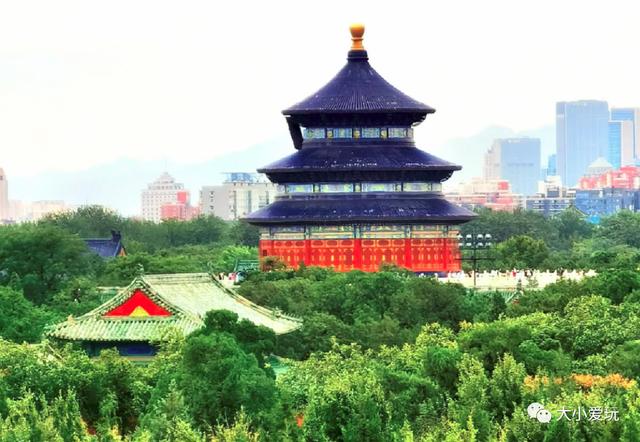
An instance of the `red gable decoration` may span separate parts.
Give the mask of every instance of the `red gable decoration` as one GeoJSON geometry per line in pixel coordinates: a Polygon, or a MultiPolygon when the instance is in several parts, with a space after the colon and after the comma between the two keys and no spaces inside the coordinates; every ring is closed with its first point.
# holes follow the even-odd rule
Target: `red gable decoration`
{"type": "Polygon", "coordinates": [[[108,317],[119,316],[136,317],[159,316],[172,316],[169,311],[153,302],[149,297],[140,290],[136,290],[125,302],[104,315],[108,317]]]}

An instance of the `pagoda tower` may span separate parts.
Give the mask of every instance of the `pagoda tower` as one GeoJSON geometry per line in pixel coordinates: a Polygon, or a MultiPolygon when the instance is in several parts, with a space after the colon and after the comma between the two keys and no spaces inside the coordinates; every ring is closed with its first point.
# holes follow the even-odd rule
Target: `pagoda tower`
{"type": "Polygon", "coordinates": [[[413,137],[414,127],[436,110],[406,95],[384,80],[370,65],[362,42],[365,26],[354,25],[350,28],[353,42],[345,65],[332,80],[311,96],[283,111],[296,152],[257,170],[279,185],[279,194],[273,203],[247,216],[246,221],[261,228],[259,257],[276,256],[295,269],[298,265],[332,267],[338,271],[360,270],[377,272],[383,263],[395,264],[416,272],[446,272],[460,270],[458,242],[459,225],[473,218],[474,214],[447,201],[442,194],[442,182],[462,168],[416,148],[413,137]]]}

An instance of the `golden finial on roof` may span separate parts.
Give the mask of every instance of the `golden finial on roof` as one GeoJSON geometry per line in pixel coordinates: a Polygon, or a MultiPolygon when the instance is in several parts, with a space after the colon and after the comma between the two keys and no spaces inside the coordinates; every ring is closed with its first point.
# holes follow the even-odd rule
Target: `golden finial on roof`
{"type": "Polygon", "coordinates": [[[362,42],[365,29],[364,25],[359,23],[355,23],[350,26],[350,31],[352,38],[352,42],[351,51],[363,51],[365,50],[362,42]]]}

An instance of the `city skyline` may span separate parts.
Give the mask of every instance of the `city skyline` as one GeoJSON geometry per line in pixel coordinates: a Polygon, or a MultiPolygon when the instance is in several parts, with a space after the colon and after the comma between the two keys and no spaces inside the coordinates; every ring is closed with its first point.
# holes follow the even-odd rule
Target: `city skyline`
{"type": "Polygon", "coordinates": [[[565,20],[577,3],[565,2],[561,5],[527,4],[511,5],[500,2],[466,2],[464,14],[454,5],[421,5],[401,23],[388,18],[388,10],[384,4],[335,3],[344,14],[334,15],[330,6],[316,11],[316,20],[305,20],[306,11],[285,4],[270,20],[263,20],[266,5],[254,4],[250,15],[239,5],[225,5],[224,15],[216,6],[198,2],[179,8],[142,2],[122,13],[123,3],[114,3],[108,8],[62,1],[53,6],[42,2],[41,18],[31,16],[31,8],[22,4],[0,5],[0,65],[4,81],[0,82],[0,116],[6,125],[0,136],[4,153],[1,163],[15,178],[50,171],[78,171],[121,158],[191,163],[214,158],[222,153],[238,151],[261,141],[286,135],[286,127],[279,119],[279,111],[312,92],[307,88],[333,73],[342,61],[330,56],[345,47],[341,38],[350,20],[362,20],[372,32],[368,41],[371,52],[381,60],[378,70],[439,110],[428,131],[417,136],[418,143],[436,154],[444,155],[446,140],[469,136],[497,124],[520,131],[549,124],[554,101],[583,98],[606,98],[612,106],[627,106],[640,101],[640,94],[627,86],[633,82],[634,61],[623,55],[633,50],[633,41],[617,38],[634,26],[631,13],[622,15],[580,2],[581,21],[565,20]],[[254,106],[251,130],[246,130],[244,120],[233,116],[242,113],[246,96],[261,96],[254,106]],[[505,21],[503,17],[519,17],[524,9],[531,19],[505,21]],[[474,18],[479,13],[499,9],[501,14],[484,14],[482,23],[474,18]],[[307,60],[303,69],[292,69],[303,56],[307,60]],[[549,33],[538,32],[539,22],[546,22],[549,33]],[[594,36],[590,31],[596,23],[601,31],[594,36]],[[138,24],[145,21],[145,34],[140,34],[138,24]],[[234,35],[234,45],[227,44],[229,35],[234,35]],[[483,66],[497,66],[501,69],[478,69],[483,66]],[[554,33],[565,36],[559,44],[554,33]]]}

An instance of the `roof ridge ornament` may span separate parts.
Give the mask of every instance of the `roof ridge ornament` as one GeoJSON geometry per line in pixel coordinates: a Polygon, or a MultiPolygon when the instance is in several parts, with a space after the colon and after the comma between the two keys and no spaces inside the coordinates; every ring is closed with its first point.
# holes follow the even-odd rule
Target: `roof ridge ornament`
{"type": "Polygon", "coordinates": [[[352,44],[350,50],[348,54],[348,60],[368,60],[368,56],[363,44],[363,37],[365,30],[364,24],[359,23],[355,23],[349,26],[352,40],[352,44]]]}
{"type": "Polygon", "coordinates": [[[362,42],[365,29],[364,25],[359,23],[355,23],[350,26],[350,31],[352,38],[352,42],[351,51],[363,51],[365,50],[362,42]]]}

